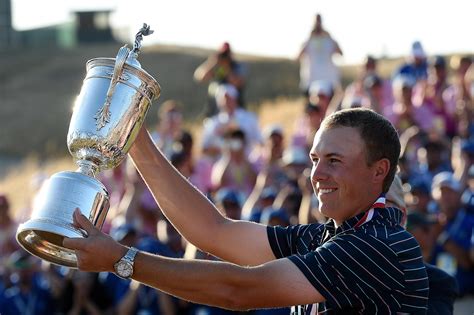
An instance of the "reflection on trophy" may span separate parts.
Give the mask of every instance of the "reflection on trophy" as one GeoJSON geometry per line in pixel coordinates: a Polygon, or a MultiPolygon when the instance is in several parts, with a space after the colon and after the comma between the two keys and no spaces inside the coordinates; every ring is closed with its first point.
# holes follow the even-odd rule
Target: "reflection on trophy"
{"type": "Polygon", "coordinates": [[[30,220],[20,225],[17,231],[17,239],[21,246],[34,255],[53,263],[69,267],[77,267],[77,258],[74,252],[62,246],[63,237],[87,237],[86,232],[73,225],[73,212],[77,207],[98,228],[102,227],[109,208],[109,196],[103,184],[95,178],[99,171],[118,166],[125,157],[142,125],[146,114],[153,100],[159,97],[160,87],[156,80],[142,69],[137,59],[143,37],[152,33],[149,26],[144,24],[138,33],[132,51],[124,45],[119,51],[116,58],[98,58],[90,60],[86,63],[87,73],[81,91],[75,103],[67,138],[68,149],[79,167],[75,172],[65,171],[54,174],[44,184],[36,198],[30,220]]]}

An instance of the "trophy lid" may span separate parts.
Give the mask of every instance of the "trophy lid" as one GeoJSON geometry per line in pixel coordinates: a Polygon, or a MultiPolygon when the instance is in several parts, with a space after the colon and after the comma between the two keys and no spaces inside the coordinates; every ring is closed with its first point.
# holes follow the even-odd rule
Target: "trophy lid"
{"type": "Polygon", "coordinates": [[[127,64],[133,66],[137,68],[141,68],[141,66],[137,59],[139,53],[141,48],[141,43],[143,39],[143,36],[147,36],[151,34],[153,34],[154,31],[150,29],[150,25],[147,25],[145,22],[142,27],[137,33],[135,36],[135,39],[133,48],[128,54],[128,56],[125,62],[127,64]]]}

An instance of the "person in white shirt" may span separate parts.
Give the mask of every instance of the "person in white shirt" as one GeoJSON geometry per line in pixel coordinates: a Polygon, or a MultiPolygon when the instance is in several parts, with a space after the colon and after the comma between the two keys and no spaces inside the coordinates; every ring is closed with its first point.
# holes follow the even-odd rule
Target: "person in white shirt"
{"type": "Polygon", "coordinates": [[[246,151],[248,155],[255,146],[255,145],[263,143],[261,132],[256,115],[253,113],[239,107],[237,102],[238,98],[238,92],[236,88],[229,84],[221,84],[217,89],[215,96],[219,111],[217,114],[209,118],[204,121],[203,138],[204,143],[211,138],[218,137],[221,143],[225,133],[230,130],[239,129],[245,133],[246,143],[246,151]]]}

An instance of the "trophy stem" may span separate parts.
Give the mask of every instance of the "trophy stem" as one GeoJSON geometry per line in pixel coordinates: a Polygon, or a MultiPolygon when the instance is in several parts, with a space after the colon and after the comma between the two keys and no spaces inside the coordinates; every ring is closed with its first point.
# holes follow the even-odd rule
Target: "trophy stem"
{"type": "Polygon", "coordinates": [[[88,176],[95,178],[96,175],[99,169],[98,165],[93,162],[89,160],[80,160],[76,161],[76,163],[79,167],[77,170],[77,172],[79,172],[88,176]]]}

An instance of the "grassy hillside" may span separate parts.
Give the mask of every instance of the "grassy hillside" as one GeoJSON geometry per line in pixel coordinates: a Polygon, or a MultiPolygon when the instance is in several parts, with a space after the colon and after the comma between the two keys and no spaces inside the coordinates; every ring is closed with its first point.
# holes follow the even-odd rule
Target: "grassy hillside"
{"type": "MultiPolygon", "coordinates": [[[[0,140],[0,155],[24,156],[34,152],[44,156],[55,154],[64,155],[67,151],[65,141],[73,100],[80,90],[85,74],[85,64],[88,59],[99,57],[115,57],[120,44],[82,46],[72,50],[46,50],[17,51],[0,54],[0,92],[1,98],[0,121],[2,136],[0,140]]],[[[177,99],[185,105],[185,117],[191,119],[200,113],[206,101],[207,84],[197,84],[192,78],[194,70],[207,56],[210,51],[157,46],[143,50],[139,59],[143,68],[156,78],[162,87],[162,94],[159,100],[155,102],[147,118],[148,123],[156,122],[156,111],[162,101],[169,99],[177,99]]],[[[248,71],[248,80],[246,96],[250,103],[257,103],[265,99],[272,99],[279,95],[297,95],[298,72],[297,65],[290,60],[245,57],[248,71]]]]}
{"type": "MultiPolygon", "coordinates": [[[[0,52],[0,191],[8,194],[12,200],[15,210],[24,207],[29,201],[31,182],[38,170],[43,170],[48,176],[60,170],[74,169],[72,160],[67,152],[66,137],[73,101],[80,90],[86,72],[85,65],[88,59],[99,57],[115,57],[120,44],[86,45],[70,50],[42,49],[0,52]],[[17,164],[13,170],[6,172],[6,163],[28,157],[22,164],[17,164]]],[[[156,112],[162,102],[168,99],[180,100],[185,106],[184,113],[187,125],[199,142],[201,120],[199,116],[207,99],[207,84],[197,84],[192,78],[195,69],[212,51],[188,47],[154,46],[144,48],[139,58],[143,68],[158,80],[162,88],[162,94],[159,100],[154,103],[147,117],[149,127],[156,122],[156,112]]],[[[298,65],[294,60],[245,56],[238,55],[237,58],[245,63],[247,71],[247,85],[245,97],[252,109],[258,112],[261,125],[277,122],[283,125],[287,134],[291,133],[295,121],[302,111],[303,105],[299,97],[298,82],[298,65]]],[[[346,84],[356,76],[357,66],[347,66],[342,69],[343,83],[346,84]]],[[[380,66],[382,74],[388,74],[399,61],[393,60],[382,62],[380,66]]]]}
{"type": "MultiPolygon", "coordinates": [[[[76,167],[73,162],[71,157],[68,155],[64,157],[50,158],[46,160],[42,159],[37,156],[31,156],[23,162],[12,169],[4,176],[0,178],[0,193],[5,193],[10,199],[12,204],[12,208],[17,218],[21,221],[24,219],[22,210],[28,207],[35,190],[35,181],[40,176],[49,176],[57,172],[67,170],[74,170],[76,167]]],[[[259,105],[258,113],[261,125],[264,126],[273,123],[278,123],[282,125],[288,139],[293,130],[295,122],[302,112],[305,104],[299,99],[290,99],[281,97],[273,101],[265,101],[259,105]]],[[[188,122],[187,124],[194,136],[198,144],[199,142],[200,128],[202,124],[188,122]]]]}

